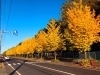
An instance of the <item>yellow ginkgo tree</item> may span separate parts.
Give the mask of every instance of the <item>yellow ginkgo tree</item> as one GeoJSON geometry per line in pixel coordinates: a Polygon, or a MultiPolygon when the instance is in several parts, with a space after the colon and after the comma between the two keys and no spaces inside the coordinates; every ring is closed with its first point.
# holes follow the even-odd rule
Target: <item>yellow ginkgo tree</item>
{"type": "Polygon", "coordinates": [[[47,35],[44,30],[40,30],[38,34],[37,34],[35,38],[37,42],[38,45],[36,47],[36,51],[37,53],[41,53],[41,57],[42,59],[42,55],[45,50],[45,49],[47,45],[47,35]]]}
{"type": "Polygon", "coordinates": [[[21,46],[23,50],[23,53],[27,55],[25,56],[28,57],[28,54],[32,53],[31,52],[30,46],[31,48],[30,38],[26,38],[22,43],[21,46]]]}
{"type": "MultiPolygon", "coordinates": [[[[94,9],[92,12],[90,6],[84,5],[86,6],[82,5],[82,0],[80,0],[80,3],[73,2],[73,6],[70,6],[67,11],[65,11],[66,14],[65,15],[67,16],[67,20],[66,20],[68,23],[68,27],[65,31],[65,33],[66,39],[71,40],[69,41],[75,45],[73,46],[79,50],[79,52],[85,52],[86,54],[86,51],[90,51],[90,46],[94,43],[92,42],[96,42],[97,40],[98,34],[100,31],[100,19],[99,14],[96,19],[95,17],[95,13],[94,9]]],[[[86,59],[86,55],[85,53],[85,57],[86,59]]]]}
{"type": "Polygon", "coordinates": [[[23,53],[20,45],[18,45],[15,47],[16,53],[18,56],[22,56],[23,53]]]}
{"type": "Polygon", "coordinates": [[[59,31],[60,27],[60,25],[58,25],[56,20],[55,19],[51,19],[48,25],[47,26],[47,34],[48,36],[47,37],[48,41],[47,39],[49,49],[51,49],[49,50],[54,52],[54,58],[56,61],[56,55],[57,55],[56,51],[62,48],[63,46],[64,48],[63,44],[64,46],[63,38],[62,40],[62,35],[59,31]]]}

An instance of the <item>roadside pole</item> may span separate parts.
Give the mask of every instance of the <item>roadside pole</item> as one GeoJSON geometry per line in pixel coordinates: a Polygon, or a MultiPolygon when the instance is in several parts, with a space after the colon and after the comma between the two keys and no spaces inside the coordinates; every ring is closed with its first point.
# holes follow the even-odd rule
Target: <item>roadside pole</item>
{"type": "Polygon", "coordinates": [[[1,39],[2,35],[1,28],[1,9],[2,11],[1,6],[1,0],[0,1],[0,55],[1,53],[1,39]]]}
{"type": "Polygon", "coordinates": [[[2,36],[2,32],[0,30],[0,55],[1,53],[1,44],[2,36]]]}
{"type": "Polygon", "coordinates": [[[17,30],[13,31],[15,32],[4,31],[0,30],[0,55],[1,53],[1,49],[2,37],[2,33],[10,33],[17,36],[18,34],[17,30]]]}

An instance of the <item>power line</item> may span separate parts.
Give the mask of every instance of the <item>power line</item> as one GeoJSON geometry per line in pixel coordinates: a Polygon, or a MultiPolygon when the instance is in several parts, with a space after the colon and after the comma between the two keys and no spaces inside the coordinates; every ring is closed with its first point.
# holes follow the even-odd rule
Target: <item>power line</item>
{"type": "Polygon", "coordinates": [[[2,36],[1,27],[1,9],[2,11],[1,6],[1,0],[0,1],[0,55],[1,53],[1,40],[2,36]]]}
{"type": "Polygon", "coordinates": [[[5,16],[5,12],[6,0],[5,0],[4,5],[4,10],[3,14],[4,12],[3,22],[2,29],[4,29],[4,24],[5,16]]]}
{"type": "Polygon", "coordinates": [[[2,11],[1,6],[1,0],[0,1],[0,31],[1,29],[1,9],[2,11]]]}
{"type": "MultiPolygon", "coordinates": [[[[11,0],[10,5],[10,9],[9,10],[7,23],[5,31],[6,30],[7,30],[8,25],[10,16],[12,3],[12,0],[11,0]]],[[[5,38],[6,34],[5,32],[3,43],[5,40],[5,38]]]]}
{"type": "MultiPolygon", "coordinates": [[[[9,10],[7,23],[5,30],[7,30],[8,25],[9,21],[10,14],[11,12],[12,0],[11,0],[10,5],[10,9],[9,10]]],[[[6,33],[5,33],[3,41],[4,43],[5,39],[6,33]]],[[[5,6],[4,8],[4,17],[5,19],[5,6]]],[[[1,35],[2,37],[2,33],[1,31],[1,35]]],[[[2,20],[4,21],[4,19],[2,20]]],[[[6,2],[5,3],[6,5],[6,2]]],[[[0,44],[0,46],[1,46],[1,45],[0,44]]]]}
{"type": "Polygon", "coordinates": [[[8,15],[7,25],[6,26],[6,31],[8,26],[10,14],[11,12],[12,0],[11,0],[10,7],[8,15]]]}
{"type": "MultiPolygon", "coordinates": [[[[4,2],[4,12],[3,13],[4,13],[4,17],[3,17],[2,30],[4,30],[4,20],[5,20],[5,6],[6,6],[6,0],[4,0],[5,2],[4,2]]],[[[2,44],[4,42],[5,39],[5,37],[4,37],[4,39],[2,40],[2,44]]],[[[3,0],[2,0],[3,1],[3,0]]],[[[4,35],[5,36],[5,35],[4,35]]]]}

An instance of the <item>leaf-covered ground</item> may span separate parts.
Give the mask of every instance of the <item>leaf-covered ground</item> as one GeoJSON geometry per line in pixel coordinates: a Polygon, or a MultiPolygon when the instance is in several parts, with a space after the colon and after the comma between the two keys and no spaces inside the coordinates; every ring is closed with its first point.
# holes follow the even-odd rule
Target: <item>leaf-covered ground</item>
{"type": "Polygon", "coordinates": [[[3,68],[3,63],[0,62],[0,68],[3,68]]]}

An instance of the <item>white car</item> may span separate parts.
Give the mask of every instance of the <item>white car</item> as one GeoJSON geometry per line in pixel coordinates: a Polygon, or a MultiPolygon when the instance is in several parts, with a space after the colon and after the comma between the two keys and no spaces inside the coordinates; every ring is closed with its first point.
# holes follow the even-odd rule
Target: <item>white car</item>
{"type": "Polygon", "coordinates": [[[11,59],[7,56],[4,57],[5,62],[6,60],[10,60],[11,59]]]}

